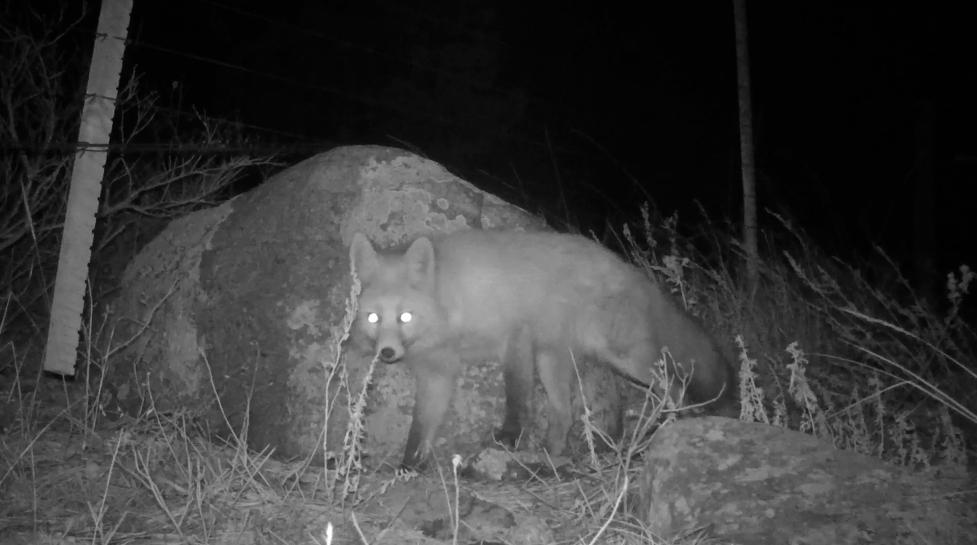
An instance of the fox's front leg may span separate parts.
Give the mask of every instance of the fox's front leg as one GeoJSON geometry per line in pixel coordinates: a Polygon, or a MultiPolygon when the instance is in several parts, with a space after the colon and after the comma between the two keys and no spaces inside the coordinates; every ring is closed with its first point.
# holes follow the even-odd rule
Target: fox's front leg
{"type": "Polygon", "coordinates": [[[546,446],[548,453],[552,456],[561,455],[566,445],[567,436],[572,424],[571,391],[574,372],[574,363],[569,349],[553,348],[539,349],[536,354],[536,362],[538,373],[546,391],[549,402],[548,423],[546,446]]]}
{"type": "Polygon", "coordinates": [[[453,392],[460,363],[440,361],[432,361],[419,364],[414,369],[416,392],[411,426],[409,432],[402,466],[411,469],[421,469],[432,453],[433,443],[450,403],[453,392]]]}

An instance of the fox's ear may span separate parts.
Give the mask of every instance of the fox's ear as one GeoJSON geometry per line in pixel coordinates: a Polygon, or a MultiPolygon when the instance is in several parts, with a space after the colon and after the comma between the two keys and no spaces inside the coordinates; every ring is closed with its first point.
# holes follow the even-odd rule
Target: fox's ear
{"type": "Polygon", "coordinates": [[[407,266],[408,274],[408,280],[413,287],[428,291],[432,290],[434,286],[435,274],[435,255],[433,246],[430,240],[426,237],[422,237],[415,240],[408,248],[405,255],[405,262],[407,266]]]}
{"type": "Polygon", "coordinates": [[[360,280],[365,280],[373,276],[379,265],[378,256],[371,242],[361,233],[357,232],[354,236],[350,248],[350,259],[353,269],[360,280]]]}

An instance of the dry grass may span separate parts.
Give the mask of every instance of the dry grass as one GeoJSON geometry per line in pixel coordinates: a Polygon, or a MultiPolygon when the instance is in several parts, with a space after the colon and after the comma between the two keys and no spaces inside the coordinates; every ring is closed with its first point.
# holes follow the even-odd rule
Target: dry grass
{"type": "MultiPolygon", "coordinates": [[[[460,480],[454,464],[423,476],[377,473],[361,463],[362,418],[368,382],[350,386],[350,406],[326,406],[353,414],[346,441],[329,466],[316,467],[307,460],[287,464],[246,448],[247,424],[228,441],[215,443],[212,434],[189,414],[162,414],[152,409],[139,416],[108,420],[99,408],[104,353],[91,346],[100,331],[96,312],[88,312],[81,363],[89,367],[78,383],[63,383],[35,372],[38,343],[6,341],[1,350],[4,357],[0,449],[0,538],[12,543],[44,542],[343,543],[370,544],[420,542],[427,538],[398,522],[399,513],[376,507],[405,488],[435,485],[443,502],[429,507],[449,525],[435,536],[447,543],[466,535],[460,509],[475,499],[494,502],[512,513],[530,513],[546,523],[541,535],[560,543],[708,543],[703,534],[670,541],[659,540],[631,515],[636,501],[633,485],[641,471],[640,454],[663,415],[672,415],[667,400],[648,395],[629,434],[616,453],[598,454],[593,448],[572,474],[501,484],[460,480]]],[[[674,221],[651,227],[650,219],[633,254],[675,292],[695,315],[737,343],[743,418],[806,431],[848,448],[900,464],[962,474],[969,460],[961,424],[974,423],[973,383],[972,331],[959,318],[972,273],[951,281],[946,315],[938,318],[917,305],[904,310],[894,299],[867,287],[854,268],[824,265],[806,243],[794,248],[806,252],[804,261],[791,256],[763,262],[765,292],[751,295],[737,288],[736,272],[715,263],[734,263],[734,256],[705,258],[692,242],[679,236],[674,221]],[[664,228],[671,248],[666,257],[650,244],[664,228]]],[[[347,381],[342,360],[325,363],[330,380],[347,381]]],[[[0,339],[9,317],[9,298],[0,317],[0,339]]],[[[355,315],[355,284],[348,300],[348,317],[355,315]]]]}
{"type": "Polygon", "coordinates": [[[879,250],[877,261],[890,280],[884,290],[865,278],[860,269],[823,255],[802,232],[773,214],[781,223],[776,244],[771,243],[761,264],[761,288],[754,294],[740,287],[737,265],[743,262],[731,230],[718,228],[704,219],[700,231],[688,238],[679,234],[674,217],[655,223],[646,211],[642,242],[628,236],[637,261],[656,273],[691,312],[715,327],[724,341],[734,340],[740,371],[741,418],[799,430],[833,441],[836,446],[922,469],[937,465],[943,470],[961,474],[967,470],[968,454],[961,429],[977,430],[977,333],[962,317],[962,306],[975,275],[966,265],[947,277],[945,302],[940,314],[921,301],[893,263],[879,250]]]}

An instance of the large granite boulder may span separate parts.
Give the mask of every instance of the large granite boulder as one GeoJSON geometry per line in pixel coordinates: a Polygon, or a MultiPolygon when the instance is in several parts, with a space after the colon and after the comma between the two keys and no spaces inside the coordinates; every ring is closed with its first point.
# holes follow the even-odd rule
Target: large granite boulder
{"type": "MultiPolygon", "coordinates": [[[[343,147],[317,155],[270,178],[262,185],[215,208],[194,213],[173,222],[137,255],[125,271],[121,293],[113,303],[115,326],[107,347],[113,353],[105,377],[108,393],[104,406],[134,413],[184,411],[203,420],[214,432],[227,436],[242,436],[253,449],[274,448],[279,458],[310,457],[324,448],[332,453],[342,450],[349,423],[349,410],[363,390],[368,361],[349,350],[341,359],[339,348],[347,327],[347,305],[352,291],[347,248],[354,233],[363,232],[380,246],[402,245],[421,235],[470,228],[542,228],[541,222],[520,209],[479,190],[433,162],[403,150],[381,147],[343,147]]],[[[401,365],[378,365],[367,390],[362,433],[364,453],[375,462],[400,459],[410,421],[414,387],[410,372],[401,365]]],[[[441,435],[442,454],[475,452],[502,419],[502,375],[496,362],[474,362],[463,376],[441,435]]]]}

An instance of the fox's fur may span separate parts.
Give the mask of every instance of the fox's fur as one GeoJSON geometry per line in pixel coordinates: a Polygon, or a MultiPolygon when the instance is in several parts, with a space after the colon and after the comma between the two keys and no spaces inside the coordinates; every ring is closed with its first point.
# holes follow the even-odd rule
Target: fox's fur
{"type": "Polygon", "coordinates": [[[572,420],[570,405],[575,361],[598,360],[644,385],[653,379],[653,365],[667,346],[681,374],[688,377],[687,396],[692,402],[714,402],[728,412],[733,404],[733,372],[708,334],[665,295],[655,283],[607,249],[583,237],[567,234],[469,230],[434,239],[417,238],[405,252],[377,252],[365,236],[357,232],[350,247],[350,258],[362,286],[354,335],[367,340],[382,362],[407,362],[415,374],[417,394],[403,464],[414,468],[425,460],[447,409],[464,359],[495,356],[503,362],[507,402],[501,437],[511,442],[520,436],[534,387],[534,362],[550,403],[546,446],[552,456],[562,452],[572,420]]]}

